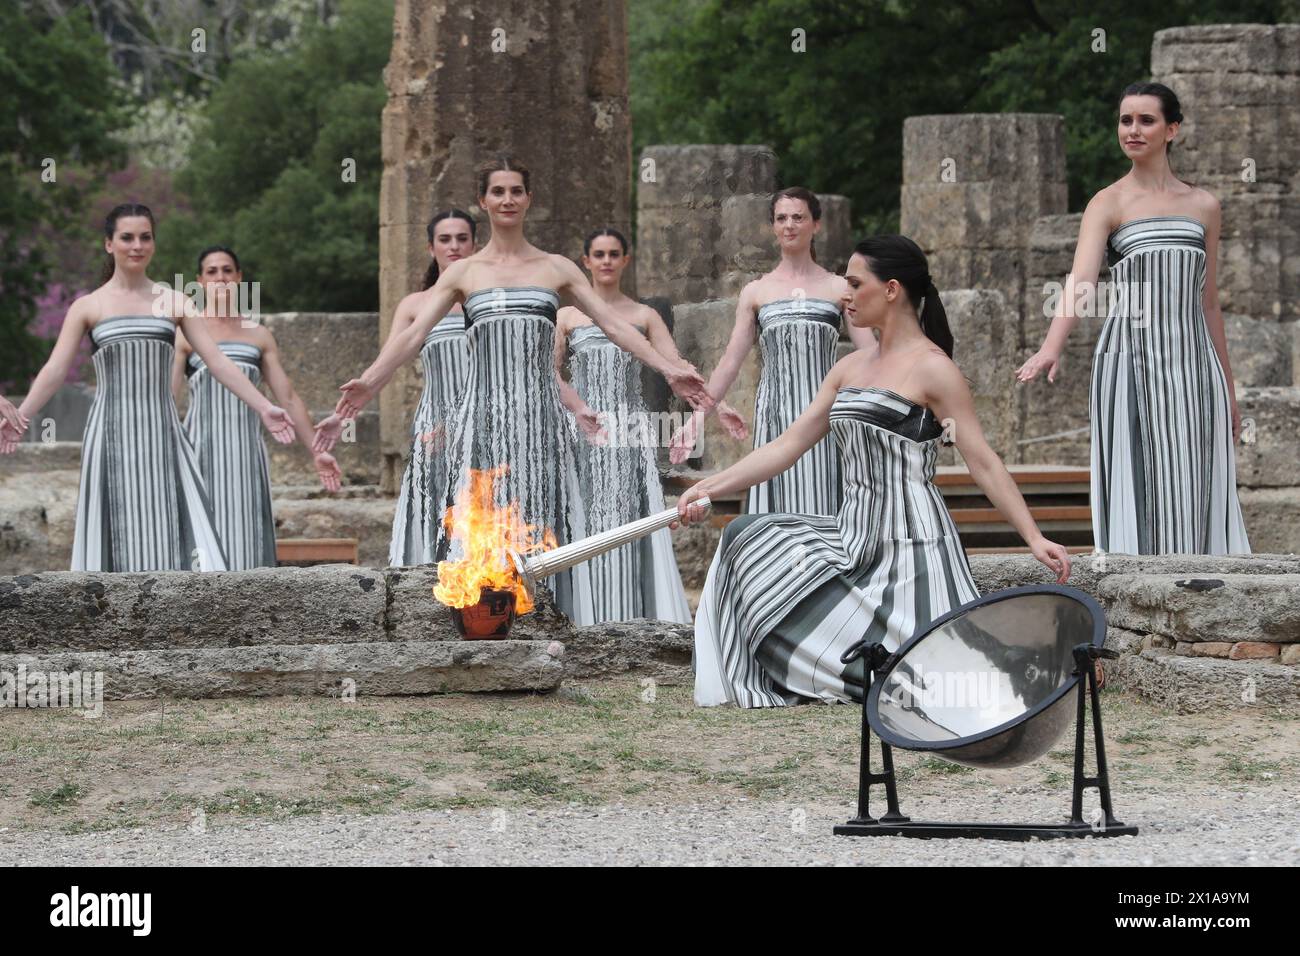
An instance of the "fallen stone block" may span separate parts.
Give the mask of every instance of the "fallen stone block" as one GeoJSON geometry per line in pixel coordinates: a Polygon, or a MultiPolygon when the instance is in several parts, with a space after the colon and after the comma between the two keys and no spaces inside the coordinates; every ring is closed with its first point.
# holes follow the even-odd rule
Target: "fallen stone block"
{"type": "Polygon", "coordinates": [[[1146,650],[1139,653],[1121,654],[1120,659],[1107,662],[1108,687],[1131,691],[1152,702],[1180,713],[1257,708],[1273,713],[1300,714],[1300,669],[1282,666],[1271,661],[1237,660],[1179,655],[1162,650],[1146,650]]]}
{"type": "Polygon", "coordinates": [[[642,619],[633,621],[610,622],[574,629],[573,635],[565,641],[565,674],[567,679],[584,680],[611,678],[640,679],[669,685],[693,683],[692,657],[694,625],[642,619]]]}
{"type": "Polygon", "coordinates": [[[1240,642],[1290,643],[1300,640],[1300,575],[1240,574],[1186,575],[1163,573],[1112,575],[1099,582],[1098,595],[1106,607],[1108,620],[1112,625],[1139,632],[1159,634],[1180,641],[1236,644],[1240,642]]]}
{"type": "Polygon", "coordinates": [[[107,651],[0,656],[0,674],[16,675],[22,665],[29,680],[33,674],[102,672],[104,700],[119,700],[162,697],[203,698],[298,695],[357,697],[465,692],[552,691],[563,681],[563,645],[553,642],[507,640],[448,642],[380,642],[157,650],[107,651]]]}
{"type": "Polygon", "coordinates": [[[0,653],[48,653],[58,651],[106,651],[365,642],[389,639],[385,629],[386,589],[383,571],[346,565],[328,565],[308,568],[285,568],[215,573],[175,572],[98,573],[61,571],[0,578],[0,653]]]}

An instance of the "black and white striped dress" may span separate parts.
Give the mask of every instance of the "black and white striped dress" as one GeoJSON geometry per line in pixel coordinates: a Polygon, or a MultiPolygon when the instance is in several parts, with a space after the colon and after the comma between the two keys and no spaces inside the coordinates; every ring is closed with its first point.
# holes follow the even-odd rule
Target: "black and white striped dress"
{"type": "Polygon", "coordinates": [[[695,624],[696,704],[708,706],[731,702],[743,707],[782,706],[800,699],[861,700],[862,661],[844,667],[839,656],[862,637],[875,637],[893,651],[931,620],[978,596],[956,528],[933,479],[941,428],[930,411],[885,388],[841,388],[830,411],[830,429],[840,453],[844,499],[836,516],[774,514],[738,517],[727,526],[707,576],[695,624]]]}
{"type": "Polygon", "coordinates": [[[392,567],[433,563],[449,475],[447,448],[449,423],[462,397],[469,369],[464,313],[458,311],[447,315],[428,333],[420,353],[424,379],[424,387],[413,419],[411,452],[404,473],[394,517],[389,557],[392,567]]]}
{"type": "MultiPolygon", "coordinates": [[[[839,305],[827,300],[801,297],[781,299],[762,305],[757,314],[762,367],[755,405],[754,448],[758,448],[780,436],[810,404],[835,361],[841,317],[839,305]]],[[[745,512],[752,514],[771,512],[834,515],[839,507],[840,486],[836,448],[828,437],[809,450],[785,472],[750,489],[745,512]]]]}
{"type": "Polygon", "coordinates": [[[1221,554],[1250,552],[1236,486],[1230,402],[1224,371],[1207,329],[1203,306],[1206,277],[1205,231],[1200,221],[1180,215],[1131,220],[1112,232],[1108,241],[1114,296],[1094,353],[1090,399],[1091,431],[1091,508],[1095,544],[1100,551],[1139,554],[1188,553],[1221,554]]]}
{"type": "MultiPolygon", "coordinates": [[[[186,359],[190,401],[184,424],[211,499],[216,526],[225,551],[228,571],[276,566],[275,526],[272,514],[269,463],[260,416],[212,376],[201,356],[192,352],[186,359]]],[[[262,383],[261,350],[257,345],[239,342],[219,342],[218,347],[256,387],[262,383]]]]}
{"type": "Polygon", "coordinates": [[[176,324],[172,319],[138,315],[121,315],[100,320],[90,331],[97,386],[83,436],[81,472],[71,571],[226,570],[226,561],[202,475],[177,413],[171,389],[176,324]]]}
{"type": "MultiPolygon", "coordinates": [[[[497,507],[516,502],[523,519],[540,531],[551,530],[557,546],[585,537],[585,509],[576,474],[576,444],[580,439],[574,418],[561,403],[553,354],[559,296],[550,288],[526,286],[483,289],[468,296],[464,305],[469,368],[462,399],[452,419],[448,449],[451,479],[445,505],[452,506],[459,491],[470,483],[470,471],[506,466],[508,471],[494,483],[497,507]]],[[[545,579],[559,608],[579,625],[596,623],[587,562],[545,579]]],[[[458,546],[441,525],[436,555],[439,559],[462,557],[458,546]]]]}
{"type": "MultiPolygon", "coordinates": [[[[585,494],[587,534],[596,534],[663,510],[665,504],[654,450],[662,443],[641,392],[642,364],[609,340],[599,327],[592,325],[576,328],[568,335],[569,363],[573,386],[592,409],[601,414],[609,438],[605,445],[593,445],[584,439],[579,442],[579,479],[585,494]]],[[[617,621],[644,618],[690,623],[692,618],[667,528],[591,559],[589,566],[597,621],[617,621]]]]}

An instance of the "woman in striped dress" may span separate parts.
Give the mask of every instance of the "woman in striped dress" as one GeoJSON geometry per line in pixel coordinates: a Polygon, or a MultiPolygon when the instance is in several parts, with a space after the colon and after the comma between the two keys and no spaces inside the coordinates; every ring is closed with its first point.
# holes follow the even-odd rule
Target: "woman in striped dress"
{"type": "MultiPolygon", "coordinates": [[[[172,380],[173,393],[179,395],[181,385],[188,376],[189,404],[184,424],[211,499],[216,526],[224,548],[228,571],[277,566],[268,456],[255,416],[227,387],[215,378],[201,355],[195,352],[183,333],[178,334],[172,380]]],[[[255,318],[240,315],[235,293],[244,279],[234,250],[216,245],[199,253],[198,273],[204,292],[204,322],[218,348],[256,388],[265,381],[282,407],[289,411],[299,440],[309,447],[315,436],[308,410],[285,373],[273,334],[255,318]]],[[[340,488],[340,468],[331,453],[312,451],[315,467],[323,487],[332,492],[340,488]]]]}
{"type": "MultiPolygon", "coordinates": [[[[390,566],[407,566],[434,563],[436,545],[448,488],[447,431],[450,419],[461,398],[469,368],[464,312],[457,305],[427,333],[419,354],[425,381],[412,423],[412,445],[402,480],[394,517],[389,555],[390,566]]],[[[426,228],[431,259],[421,291],[405,296],[395,310],[386,345],[391,346],[410,325],[445,267],[475,252],[475,223],[469,214],[456,208],[434,214],[426,228]]]]}
{"type": "MultiPolygon", "coordinates": [[[[586,504],[587,534],[596,534],[663,510],[665,505],[655,452],[660,442],[642,395],[642,366],[631,355],[613,344],[601,329],[576,307],[559,310],[554,354],[557,373],[568,367],[573,383],[559,379],[561,398],[590,440],[578,444],[578,475],[586,504]]],[[[644,618],[690,623],[691,614],[667,528],[596,557],[589,562],[597,621],[617,621],[644,618]]],[[[656,310],[621,293],[620,279],[631,257],[625,236],[607,227],[590,234],[584,244],[583,266],[591,273],[593,289],[605,304],[642,334],[661,355],[673,362],[681,360],[669,330],[656,310]]]]}
{"type": "Polygon", "coordinates": [[[861,242],[848,262],[844,300],[849,323],[879,334],[878,350],[857,350],[834,364],[809,406],[785,432],[729,468],[698,483],[679,498],[678,509],[685,522],[700,518],[694,500],[744,489],[783,471],[830,432],[841,458],[842,502],[835,516],[777,514],[740,516],[727,525],[707,577],[695,625],[696,703],[707,706],[729,702],[745,707],[783,706],[803,699],[860,700],[863,685],[862,660],[843,666],[839,656],[864,636],[895,650],[929,622],[978,595],[958,534],[933,479],[940,437],[950,433],[983,492],[1061,583],[1068,579],[1070,563],[1065,547],[1044,539],[1006,468],[984,439],[966,380],[951,358],[952,337],[923,253],[910,238],[880,235],[861,242]]]}
{"type": "MultiPolygon", "coordinates": [[[[482,250],[447,267],[409,328],[393,339],[361,377],[345,383],[335,412],[345,418],[357,415],[402,364],[415,356],[429,333],[456,302],[464,305],[470,365],[463,396],[449,429],[450,478],[447,505],[470,487],[472,472],[505,467],[493,488],[497,507],[515,503],[523,520],[536,529],[538,538],[548,530],[558,545],[585,536],[585,515],[576,472],[577,428],[561,403],[553,360],[556,314],[564,298],[583,309],[614,343],[662,374],[681,396],[694,403],[708,403],[702,379],[692,366],[664,359],[640,334],[595,295],[579,268],[565,257],[544,252],[525,240],[522,221],[532,199],[527,170],[510,157],[500,157],[478,168],[478,200],[491,222],[491,239],[482,250]]],[[[595,613],[587,564],[548,578],[559,608],[578,624],[595,623],[595,613]]],[[[437,557],[460,558],[460,544],[443,535],[437,547],[437,557]]],[[[516,550],[526,550],[534,541],[511,541],[516,550]]]]}
{"type": "MultiPolygon", "coordinates": [[[[781,261],[773,271],[746,285],[738,301],[734,328],[727,347],[707,386],[710,394],[721,401],[734,382],[757,336],[763,358],[756,398],[754,421],[754,448],[762,447],[787,429],[815,397],[828,371],[835,363],[841,325],[841,305],[845,280],[816,264],[814,238],[820,228],[821,208],[817,195],[801,187],[789,187],[772,195],[769,205],[769,219],[780,247],[781,261]]],[[[787,470],[749,488],[745,512],[752,514],[775,512],[832,515],[838,510],[840,486],[835,448],[829,438],[811,447],[787,470]]],[[[673,441],[669,459],[677,465],[686,459],[702,421],[697,413],[673,441]]],[[[719,417],[733,437],[744,437],[744,422],[719,405],[719,417]]],[[[848,326],[854,346],[874,351],[876,342],[866,330],[848,326]]]]}
{"type": "Polygon", "coordinates": [[[1055,381],[1068,335],[1078,319],[1076,301],[1092,300],[1103,252],[1108,253],[1115,293],[1094,351],[1090,396],[1092,521],[1095,546],[1101,552],[1234,554],[1251,552],[1236,487],[1234,446],[1241,426],[1216,283],[1221,208],[1212,194],[1177,180],[1167,158],[1183,115],[1176,95],[1161,83],[1138,83],[1125,89],[1120,103],[1119,140],[1133,166],[1126,175],[1094,196],[1085,210],[1067,291],[1039,351],[1017,371],[1018,381],[1030,381],[1044,371],[1049,382],[1055,381]]]}
{"type": "Polygon", "coordinates": [[[182,294],[150,280],[145,272],[154,251],[154,219],[147,207],[127,203],[113,208],[105,222],[106,277],[101,286],[72,303],[52,352],[19,409],[27,418],[36,415],[64,380],[82,335],[90,334],[97,387],[83,436],[81,475],[71,569],[91,571],[226,570],[226,561],[204,480],[177,413],[170,386],[178,324],[194,349],[208,364],[213,376],[253,409],[278,442],[293,441],[293,423],[286,411],[267,400],[213,341],[202,316],[182,294]]]}

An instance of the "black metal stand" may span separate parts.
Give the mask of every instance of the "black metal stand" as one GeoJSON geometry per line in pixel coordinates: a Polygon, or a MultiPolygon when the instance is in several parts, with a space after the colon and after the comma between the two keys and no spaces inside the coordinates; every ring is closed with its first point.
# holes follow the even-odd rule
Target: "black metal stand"
{"type": "Polygon", "coordinates": [[[1084,643],[1074,648],[1075,673],[1083,678],[1078,682],[1072,810],[1069,822],[1055,825],[964,823],[912,821],[900,812],[890,744],[880,741],[883,773],[873,773],[870,765],[871,731],[867,715],[867,703],[874,676],[889,661],[890,653],[880,643],[863,644],[844,655],[849,660],[858,655],[864,659],[864,676],[859,788],[857,816],[834,829],[835,835],[858,836],[901,836],[919,838],[980,838],[1021,841],[1070,837],[1136,836],[1139,828],[1124,824],[1113,817],[1095,666],[1096,658],[1117,658],[1116,652],[1084,643]],[[1095,777],[1084,776],[1085,701],[1090,697],[1097,772],[1095,777]],[[1103,820],[1094,826],[1082,819],[1083,791],[1090,786],[1099,790],[1103,820]],[[881,784],[885,787],[888,811],[878,819],[871,817],[869,810],[870,787],[881,784]]]}

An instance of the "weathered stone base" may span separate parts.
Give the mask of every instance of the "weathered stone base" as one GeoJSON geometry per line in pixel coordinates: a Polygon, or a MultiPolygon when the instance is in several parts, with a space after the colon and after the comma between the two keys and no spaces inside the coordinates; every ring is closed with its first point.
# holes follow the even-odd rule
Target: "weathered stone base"
{"type": "Polygon", "coordinates": [[[553,691],[563,681],[563,646],[557,642],[507,640],[503,641],[408,641],[98,652],[0,656],[0,670],[16,674],[21,664],[29,675],[35,672],[103,672],[103,699],[116,700],[162,697],[201,698],[297,695],[337,696],[355,693],[357,697],[493,691],[553,691]]]}
{"type": "Polygon", "coordinates": [[[1108,686],[1133,692],[1155,703],[1181,713],[1254,708],[1269,714],[1300,714],[1300,669],[1269,662],[1178,655],[1167,649],[1144,645],[1144,635],[1118,628],[1109,628],[1107,645],[1121,651],[1120,659],[1106,663],[1108,686]]]}
{"type": "Polygon", "coordinates": [[[692,684],[694,679],[692,663],[694,625],[651,620],[620,621],[575,629],[573,636],[565,641],[565,675],[567,679],[583,680],[615,678],[650,680],[662,684],[692,684]]]}
{"type": "Polygon", "coordinates": [[[354,680],[357,694],[416,694],[461,691],[542,691],[554,689],[564,679],[649,679],[666,684],[691,681],[692,627],[655,621],[623,622],[578,629],[555,607],[549,591],[539,587],[537,607],[516,622],[509,641],[464,641],[455,630],[448,611],[431,596],[437,573],[432,567],[374,569],[332,565],[206,574],[171,572],[109,574],[54,572],[0,578],[0,672],[15,673],[21,663],[31,672],[104,671],[108,700],[158,696],[208,697],[338,693],[344,679],[354,680]]]}

